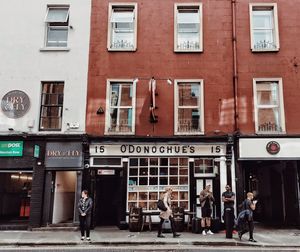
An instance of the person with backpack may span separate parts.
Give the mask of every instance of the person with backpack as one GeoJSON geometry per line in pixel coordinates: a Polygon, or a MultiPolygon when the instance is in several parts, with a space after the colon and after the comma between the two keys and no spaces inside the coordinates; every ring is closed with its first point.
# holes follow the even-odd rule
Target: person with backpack
{"type": "Polygon", "coordinates": [[[87,241],[91,241],[90,238],[90,231],[91,219],[91,215],[93,203],[92,199],[88,196],[88,192],[87,190],[83,190],[81,194],[81,198],[79,199],[78,206],[79,216],[80,224],[81,238],[82,242],[85,238],[85,232],[86,234],[86,239],[87,241]]]}
{"type": "Polygon", "coordinates": [[[172,234],[173,232],[173,237],[175,238],[180,236],[180,234],[176,233],[175,226],[175,224],[172,211],[171,208],[171,202],[172,188],[170,187],[166,187],[165,190],[165,192],[162,198],[163,203],[165,208],[161,207],[160,208],[160,220],[157,237],[162,238],[166,237],[163,235],[162,234],[162,226],[164,221],[166,220],[170,220],[171,224],[172,234]]]}
{"type": "Polygon", "coordinates": [[[240,230],[239,229],[238,236],[241,241],[242,235],[248,232],[249,232],[249,241],[252,242],[257,242],[253,237],[254,226],[253,217],[253,211],[255,210],[257,201],[253,200],[254,196],[252,192],[248,192],[247,194],[247,198],[243,201],[242,205],[243,209],[239,214],[237,222],[240,230]]]}

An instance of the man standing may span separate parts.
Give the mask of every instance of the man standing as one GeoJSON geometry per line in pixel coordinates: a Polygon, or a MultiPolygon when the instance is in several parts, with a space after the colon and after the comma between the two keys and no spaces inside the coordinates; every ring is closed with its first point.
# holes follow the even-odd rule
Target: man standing
{"type": "Polygon", "coordinates": [[[213,203],[215,200],[211,191],[210,192],[211,185],[206,185],[205,189],[200,192],[200,200],[202,216],[201,222],[201,226],[203,230],[201,235],[212,234],[214,233],[210,230],[211,226],[211,217],[213,205],[213,203]],[[206,231],[207,229],[207,233],[206,231]]]}
{"type": "Polygon", "coordinates": [[[223,217],[225,224],[226,228],[228,224],[232,226],[228,227],[230,231],[231,232],[233,228],[234,220],[234,209],[235,193],[231,191],[231,187],[228,185],[226,185],[225,188],[226,191],[222,193],[222,202],[224,202],[224,213],[223,217]],[[229,211],[230,217],[230,222],[228,223],[226,223],[225,212],[226,212],[229,211]]]}

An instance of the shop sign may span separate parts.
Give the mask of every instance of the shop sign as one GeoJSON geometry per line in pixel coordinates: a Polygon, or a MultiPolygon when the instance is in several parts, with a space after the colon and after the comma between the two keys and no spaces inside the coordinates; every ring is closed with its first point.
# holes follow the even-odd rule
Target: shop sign
{"type": "Polygon", "coordinates": [[[40,149],[39,145],[34,145],[34,156],[35,158],[39,158],[40,153],[40,149]]]}
{"type": "Polygon", "coordinates": [[[23,156],[23,141],[0,141],[0,157],[19,157],[23,156]]]}
{"type": "Polygon", "coordinates": [[[115,175],[115,170],[113,169],[107,170],[103,169],[99,169],[97,173],[99,175],[115,175]]]}
{"type": "Polygon", "coordinates": [[[239,141],[239,159],[250,160],[264,159],[268,160],[281,159],[288,159],[299,160],[300,156],[300,138],[240,138],[239,141]]]}
{"type": "Polygon", "coordinates": [[[4,95],[1,101],[1,108],[4,114],[9,118],[17,119],[25,115],[29,109],[30,105],[30,101],[28,96],[25,92],[18,90],[13,90],[4,95]]]}
{"type": "Polygon", "coordinates": [[[53,143],[47,143],[46,147],[45,162],[46,167],[82,167],[82,144],[77,142],[78,143],[71,143],[65,142],[61,143],[55,142],[51,142],[53,143]]]}
{"type": "Polygon", "coordinates": [[[226,144],[205,144],[201,145],[193,144],[140,144],[122,144],[118,145],[112,144],[111,145],[105,144],[104,145],[98,144],[90,144],[90,155],[93,156],[175,156],[197,156],[201,155],[214,156],[226,155],[226,144]]]}

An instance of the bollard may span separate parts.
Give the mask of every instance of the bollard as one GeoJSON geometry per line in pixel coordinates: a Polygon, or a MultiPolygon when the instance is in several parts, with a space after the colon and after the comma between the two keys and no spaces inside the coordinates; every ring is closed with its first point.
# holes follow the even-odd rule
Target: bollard
{"type": "Polygon", "coordinates": [[[232,208],[226,208],[225,210],[224,217],[226,233],[226,238],[232,238],[233,224],[234,224],[233,221],[233,212],[232,208]]]}

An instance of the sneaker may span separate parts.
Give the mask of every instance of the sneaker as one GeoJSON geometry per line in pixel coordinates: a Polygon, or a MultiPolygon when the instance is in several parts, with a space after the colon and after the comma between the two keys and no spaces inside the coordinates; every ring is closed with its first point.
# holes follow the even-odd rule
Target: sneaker
{"type": "Polygon", "coordinates": [[[202,235],[206,235],[206,233],[204,229],[202,232],[202,235]]]}
{"type": "Polygon", "coordinates": [[[181,236],[181,234],[175,233],[174,235],[173,233],[173,238],[175,238],[181,236]]]}
{"type": "Polygon", "coordinates": [[[87,237],[86,240],[90,242],[91,241],[90,237],[87,237]]]}
{"type": "Polygon", "coordinates": [[[252,238],[250,238],[249,241],[252,242],[258,242],[252,238]]]}
{"type": "Polygon", "coordinates": [[[81,240],[82,242],[85,238],[83,235],[81,238],[81,240]]]}
{"type": "Polygon", "coordinates": [[[161,234],[158,234],[157,237],[160,238],[165,238],[165,236],[161,234]]]}
{"type": "Polygon", "coordinates": [[[210,230],[208,230],[207,234],[211,235],[215,234],[210,230]]]}

